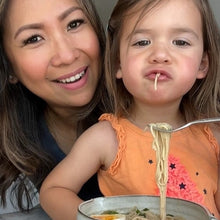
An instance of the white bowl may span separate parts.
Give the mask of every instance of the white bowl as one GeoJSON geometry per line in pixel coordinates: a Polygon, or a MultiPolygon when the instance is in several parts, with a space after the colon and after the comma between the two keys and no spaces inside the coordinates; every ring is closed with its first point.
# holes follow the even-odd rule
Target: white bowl
{"type": "MultiPolygon", "coordinates": [[[[99,214],[107,210],[119,210],[127,211],[136,206],[137,208],[142,209],[147,208],[156,213],[160,213],[159,212],[160,197],[156,196],[135,195],[121,196],[104,197],[100,197],[86,201],[80,204],[78,208],[77,220],[90,220],[94,218],[89,217],[94,214],[99,214]]],[[[182,217],[188,220],[216,220],[204,207],[195,203],[183,200],[182,199],[166,198],[167,214],[177,215],[182,217]]]]}

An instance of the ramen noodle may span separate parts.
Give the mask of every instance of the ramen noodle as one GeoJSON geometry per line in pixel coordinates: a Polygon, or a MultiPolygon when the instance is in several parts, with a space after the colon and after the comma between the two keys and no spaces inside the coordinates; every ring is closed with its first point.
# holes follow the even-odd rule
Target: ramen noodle
{"type": "MultiPolygon", "coordinates": [[[[153,212],[146,208],[142,210],[137,209],[139,208],[134,207],[126,216],[126,220],[147,220],[145,219],[150,220],[161,220],[160,215],[157,214],[153,212]]],[[[184,218],[177,216],[175,216],[168,214],[165,216],[165,220],[184,220],[184,218]]]]}
{"type": "Polygon", "coordinates": [[[161,220],[165,220],[166,218],[166,195],[168,176],[168,162],[169,144],[170,140],[171,132],[166,132],[171,130],[172,128],[169,124],[165,123],[158,123],[154,124],[150,124],[150,129],[154,139],[153,140],[152,146],[153,148],[156,152],[156,182],[159,189],[160,195],[160,216],[161,220]],[[161,130],[157,130],[157,129],[157,128],[161,130]]]}
{"type": "Polygon", "coordinates": [[[154,90],[157,90],[157,85],[158,79],[160,75],[160,73],[157,73],[155,77],[154,86],[154,90]]]}
{"type": "MultiPolygon", "coordinates": [[[[161,220],[160,215],[155,213],[151,211],[147,208],[140,210],[137,207],[133,207],[132,209],[127,212],[119,211],[111,210],[106,211],[99,215],[91,215],[91,217],[100,220],[161,220]]],[[[170,214],[167,214],[165,218],[165,220],[185,220],[185,219],[179,216],[175,216],[170,214]]]]}

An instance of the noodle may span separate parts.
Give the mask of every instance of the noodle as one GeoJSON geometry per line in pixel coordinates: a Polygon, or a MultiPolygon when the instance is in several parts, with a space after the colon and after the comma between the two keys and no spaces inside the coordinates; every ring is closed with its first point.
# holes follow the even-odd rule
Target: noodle
{"type": "Polygon", "coordinates": [[[169,132],[165,132],[171,130],[172,128],[169,124],[165,123],[157,123],[155,124],[150,124],[150,129],[154,139],[152,145],[153,148],[156,152],[156,159],[157,163],[156,170],[156,182],[158,186],[160,193],[160,216],[161,220],[165,220],[166,218],[166,193],[168,177],[168,162],[169,144],[171,133],[169,132]],[[163,131],[159,131],[153,128],[158,128],[164,130],[164,133],[163,131]]]}
{"type": "Polygon", "coordinates": [[[160,73],[157,73],[155,77],[154,85],[154,89],[156,92],[157,88],[157,82],[160,75],[160,73]]]}
{"type": "MultiPolygon", "coordinates": [[[[147,209],[141,210],[140,210],[136,207],[135,207],[127,214],[126,215],[126,220],[161,220],[160,216],[157,214],[153,212],[146,208],[147,209]]],[[[185,219],[179,216],[167,215],[166,217],[165,215],[165,220],[183,220],[185,219]]]]}
{"type": "MultiPolygon", "coordinates": [[[[98,215],[91,215],[92,218],[100,220],[161,220],[160,215],[157,214],[151,211],[147,208],[141,210],[136,207],[134,207],[127,211],[123,212],[122,210],[118,212],[119,211],[112,210],[108,210],[98,215]],[[113,213],[115,214],[112,214],[113,213]]],[[[179,216],[176,216],[169,214],[167,216],[166,214],[165,220],[185,220],[185,219],[179,216]]]]}

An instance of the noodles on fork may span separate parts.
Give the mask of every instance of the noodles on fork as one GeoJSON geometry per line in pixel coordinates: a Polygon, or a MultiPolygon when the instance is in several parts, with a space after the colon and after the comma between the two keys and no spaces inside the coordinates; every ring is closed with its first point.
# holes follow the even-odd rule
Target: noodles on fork
{"type": "Polygon", "coordinates": [[[168,161],[169,145],[171,133],[165,131],[173,128],[168,124],[166,123],[157,123],[153,124],[153,123],[149,125],[149,126],[154,139],[152,145],[153,148],[156,152],[156,159],[157,163],[156,172],[156,182],[158,186],[160,193],[160,216],[161,220],[165,220],[166,218],[166,193],[168,177],[168,161]],[[154,128],[159,128],[164,130],[164,132],[156,129],[154,128]]]}

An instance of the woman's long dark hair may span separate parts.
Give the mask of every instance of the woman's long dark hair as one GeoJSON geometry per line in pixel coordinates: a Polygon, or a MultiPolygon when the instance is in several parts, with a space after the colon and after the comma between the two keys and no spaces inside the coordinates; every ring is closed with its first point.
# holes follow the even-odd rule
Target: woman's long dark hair
{"type": "MultiPolygon", "coordinates": [[[[7,11],[11,0],[0,0],[0,122],[0,187],[1,205],[6,206],[6,191],[11,185],[14,190],[10,191],[17,197],[17,206],[23,211],[32,208],[31,200],[35,193],[33,186],[27,183],[27,178],[30,178],[38,189],[44,179],[55,165],[51,157],[42,150],[39,137],[39,127],[38,122],[45,112],[47,105],[44,101],[32,93],[19,82],[16,84],[9,83],[9,74],[13,73],[13,69],[6,55],[3,42],[4,30],[4,24],[7,17],[7,11]]],[[[76,115],[78,126],[78,135],[89,126],[95,122],[104,108],[101,101],[103,93],[103,74],[101,74],[96,92],[90,103],[83,107],[79,107],[76,115]]],[[[99,39],[101,51],[100,62],[103,63],[105,40],[104,30],[91,0],[77,0],[94,29],[99,39]]]]}

